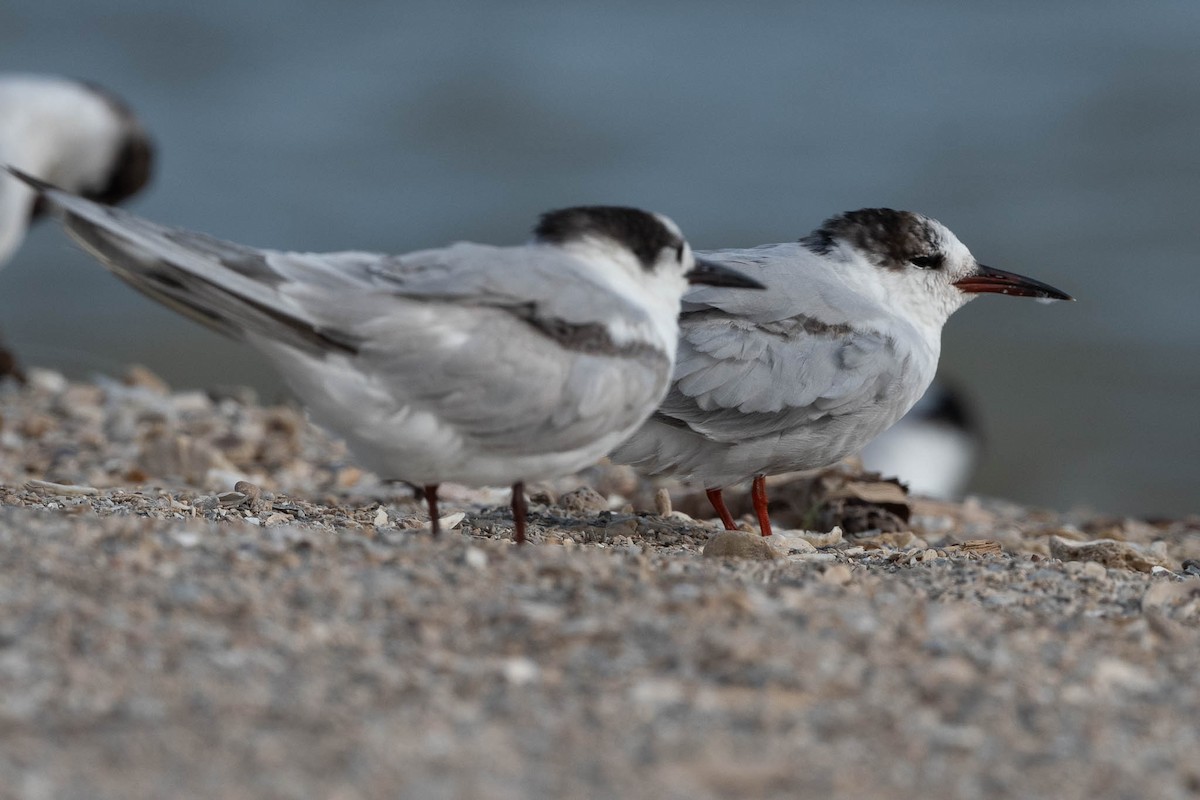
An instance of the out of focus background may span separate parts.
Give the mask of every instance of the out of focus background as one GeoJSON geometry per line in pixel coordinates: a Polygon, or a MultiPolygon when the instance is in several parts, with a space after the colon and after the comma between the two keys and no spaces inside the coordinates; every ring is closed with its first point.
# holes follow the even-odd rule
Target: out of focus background
{"type": "MultiPolygon", "coordinates": [[[[502,244],[522,242],[539,211],[580,203],[630,203],[673,215],[698,249],[741,246],[799,238],[832,213],[872,205],[918,210],[946,222],[984,263],[1037,277],[1077,295],[1079,303],[1048,306],[1001,297],[982,298],[954,316],[945,332],[942,373],[966,392],[983,427],[987,446],[971,490],[1039,505],[1146,515],[1175,515],[1200,511],[1200,5],[1193,2],[964,4],[950,1],[804,4],[481,2],[207,2],[48,0],[0,6],[0,71],[48,72],[93,79],[123,96],[137,110],[161,148],[154,184],[131,207],[150,218],[250,244],[289,249],[406,251],[465,238],[502,244]]],[[[144,363],[180,388],[249,382],[269,401],[284,394],[265,361],[140,297],[72,247],[56,228],[42,224],[0,276],[0,329],[25,362],[53,366],[78,377],[121,373],[128,362],[144,363]]]]}

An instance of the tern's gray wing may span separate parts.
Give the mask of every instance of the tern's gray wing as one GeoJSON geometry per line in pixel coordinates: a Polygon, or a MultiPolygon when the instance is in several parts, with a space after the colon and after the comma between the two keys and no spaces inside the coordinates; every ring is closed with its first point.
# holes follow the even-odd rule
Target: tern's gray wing
{"type": "Polygon", "coordinates": [[[644,312],[601,288],[579,262],[549,248],[505,248],[463,243],[442,249],[395,256],[358,252],[318,254],[282,252],[252,248],[183,229],[159,225],[122,210],[92,202],[24,176],[62,211],[67,232],[118,276],[143,293],[232,338],[243,339],[252,334],[312,352],[335,351],[353,352],[361,341],[360,329],[373,318],[397,313],[396,303],[405,298],[506,309],[532,326],[547,329],[563,323],[577,327],[623,315],[643,324],[644,312]]]}
{"type": "Polygon", "coordinates": [[[767,283],[768,290],[750,298],[737,298],[736,293],[707,288],[690,293],[681,320],[681,334],[673,385],[655,418],[670,424],[685,425],[710,439],[732,443],[780,434],[821,419],[851,413],[877,403],[894,389],[907,366],[908,353],[902,353],[870,304],[847,308],[858,301],[787,245],[743,251],[719,251],[705,256],[739,268],[767,283]]]}
{"type": "MultiPolygon", "coordinates": [[[[393,424],[397,415],[435,414],[439,425],[498,452],[579,447],[603,432],[636,425],[662,392],[667,378],[667,354],[641,343],[617,344],[608,337],[603,321],[615,313],[634,326],[647,314],[599,287],[577,261],[549,248],[502,248],[465,244],[398,257],[358,252],[323,254],[284,253],[243,246],[185,230],[158,225],[123,210],[97,204],[25,177],[63,213],[66,230],[115,274],[145,294],[230,337],[254,342],[288,364],[287,378],[309,398],[326,403],[325,420],[339,431],[357,422],[342,419],[347,409],[362,410],[363,424],[393,424]]],[[[412,435],[424,435],[417,422],[412,435]]]]}

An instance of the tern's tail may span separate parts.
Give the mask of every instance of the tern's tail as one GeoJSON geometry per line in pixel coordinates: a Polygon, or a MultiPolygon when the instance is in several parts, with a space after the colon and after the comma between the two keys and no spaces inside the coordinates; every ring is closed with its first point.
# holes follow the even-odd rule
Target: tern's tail
{"type": "Polygon", "coordinates": [[[299,299],[290,295],[289,284],[295,284],[295,276],[286,274],[273,261],[290,259],[294,269],[298,258],[226,242],[191,231],[158,225],[123,210],[91,202],[9,167],[9,172],[38,191],[60,213],[67,232],[118,277],[146,295],[230,337],[241,340],[251,333],[317,353],[333,351],[355,352],[358,343],[355,337],[320,324],[299,299]]]}

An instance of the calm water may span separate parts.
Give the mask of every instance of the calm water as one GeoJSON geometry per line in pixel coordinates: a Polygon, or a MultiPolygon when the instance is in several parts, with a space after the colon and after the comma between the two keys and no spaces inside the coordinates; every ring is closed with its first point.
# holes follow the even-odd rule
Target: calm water
{"type": "MultiPolygon", "coordinates": [[[[1047,307],[1006,298],[981,298],[947,326],[942,372],[970,391],[986,424],[990,450],[973,488],[1047,506],[1155,514],[1200,512],[1200,322],[1200,3],[1019,3],[987,8],[952,2],[803,4],[628,3],[586,8],[560,3],[210,2],[172,9],[162,2],[47,1],[0,4],[0,70],[46,71],[89,77],[120,91],[140,111],[160,142],[162,158],[154,186],[135,206],[146,215],[252,244],[311,250],[354,248],[401,251],[463,239],[519,242],[542,209],[584,202],[632,203],[672,214],[697,247],[737,246],[797,238],[833,212],[878,204],[924,211],[946,222],[985,263],[1036,276],[1074,293],[1081,302],[1047,307]]],[[[86,376],[140,360],[182,387],[250,381],[271,398],[281,391],[263,360],[137,297],[45,226],[0,276],[0,325],[25,358],[86,376]]]]}

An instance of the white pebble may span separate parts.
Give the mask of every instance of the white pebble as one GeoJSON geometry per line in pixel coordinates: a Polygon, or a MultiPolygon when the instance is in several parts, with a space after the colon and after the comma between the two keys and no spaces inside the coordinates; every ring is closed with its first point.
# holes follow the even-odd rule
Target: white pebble
{"type": "Polygon", "coordinates": [[[186,548],[191,548],[197,546],[200,542],[200,535],[192,531],[177,531],[172,534],[172,537],[179,546],[186,548]]]}
{"type": "Polygon", "coordinates": [[[503,667],[503,673],[507,681],[514,685],[526,685],[538,679],[540,675],[540,668],[533,660],[523,657],[514,657],[505,661],[503,667]]]}
{"type": "Polygon", "coordinates": [[[465,552],[465,561],[467,565],[475,569],[481,570],[487,567],[488,561],[488,555],[482,550],[475,547],[468,547],[465,552]]]}
{"type": "Polygon", "coordinates": [[[463,512],[459,512],[441,517],[439,521],[440,527],[444,530],[449,530],[458,526],[465,518],[466,514],[463,512]]]}

